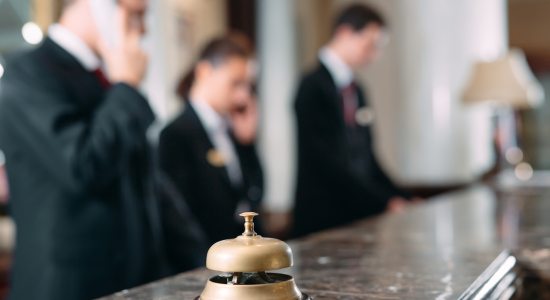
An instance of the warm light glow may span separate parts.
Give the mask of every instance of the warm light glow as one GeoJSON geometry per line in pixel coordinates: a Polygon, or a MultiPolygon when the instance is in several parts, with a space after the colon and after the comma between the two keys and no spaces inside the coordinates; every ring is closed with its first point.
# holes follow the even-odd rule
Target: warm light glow
{"type": "Polygon", "coordinates": [[[318,259],[318,263],[322,265],[323,265],[327,264],[331,262],[331,258],[327,256],[322,256],[324,257],[319,257],[318,259]]]}
{"type": "Polygon", "coordinates": [[[43,34],[41,30],[37,24],[32,22],[28,22],[23,26],[22,30],[22,34],[26,42],[30,43],[31,44],[37,44],[41,42],[43,38],[43,34]]]}
{"type": "Polygon", "coordinates": [[[533,174],[533,170],[530,164],[524,162],[519,164],[515,167],[515,174],[517,178],[523,181],[526,181],[532,178],[533,174]]]}
{"type": "Polygon", "coordinates": [[[0,63],[0,77],[1,79],[4,73],[4,69],[2,65],[0,63]]]}
{"type": "Polygon", "coordinates": [[[515,165],[519,163],[523,160],[523,154],[522,150],[517,147],[510,147],[510,148],[506,150],[505,155],[506,159],[510,164],[515,165]]]}

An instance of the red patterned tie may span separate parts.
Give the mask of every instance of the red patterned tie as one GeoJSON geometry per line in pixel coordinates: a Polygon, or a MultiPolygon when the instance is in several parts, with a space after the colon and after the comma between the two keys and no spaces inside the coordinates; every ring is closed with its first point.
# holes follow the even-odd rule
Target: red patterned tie
{"type": "Polygon", "coordinates": [[[96,76],[103,88],[107,90],[108,89],[112,86],[111,84],[105,76],[101,69],[98,69],[92,72],[96,76]]]}
{"type": "Polygon", "coordinates": [[[356,126],[356,113],[358,106],[356,88],[355,82],[353,82],[346,87],[345,87],[340,90],[340,94],[342,99],[342,104],[344,116],[344,120],[347,126],[354,127],[356,126]]]}

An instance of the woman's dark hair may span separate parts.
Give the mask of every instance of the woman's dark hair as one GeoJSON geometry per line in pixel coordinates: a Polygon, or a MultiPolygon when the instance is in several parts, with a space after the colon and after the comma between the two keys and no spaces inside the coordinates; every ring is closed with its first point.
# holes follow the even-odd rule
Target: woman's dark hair
{"type": "Polygon", "coordinates": [[[339,27],[343,25],[347,25],[352,27],[356,32],[361,30],[370,23],[375,23],[381,26],[386,26],[385,21],[379,13],[373,9],[367,6],[360,4],[355,4],[350,6],[343,11],[336,20],[333,29],[334,31],[339,27]]]}
{"type": "MultiPolygon", "coordinates": [[[[222,64],[232,57],[248,58],[247,52],[240,46],[230,38],[226,37],[215,39],[208,43],[201,53],[199,57],[198,61],[208,61],[214,68],[222,64]]],[[[195,78],[194,65],[187,75],[183,77],[177,87],[177,94],[185,100],[188,96],[190,90],[195,78]]]]}

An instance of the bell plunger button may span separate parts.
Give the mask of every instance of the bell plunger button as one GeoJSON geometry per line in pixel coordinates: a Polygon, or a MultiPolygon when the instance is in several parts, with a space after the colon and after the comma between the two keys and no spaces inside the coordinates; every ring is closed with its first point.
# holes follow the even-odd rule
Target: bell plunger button
{"type": "Polygon", "coordinates": [[[244,212],[239,215],[245,218],[245,224],[244,222],[245,231],[241,234],[244,236],[256,236],[257,234],[254,230],[254,225],[253,220],[254,216],[257,216],[258,214],[254,212],[244,212]]]}

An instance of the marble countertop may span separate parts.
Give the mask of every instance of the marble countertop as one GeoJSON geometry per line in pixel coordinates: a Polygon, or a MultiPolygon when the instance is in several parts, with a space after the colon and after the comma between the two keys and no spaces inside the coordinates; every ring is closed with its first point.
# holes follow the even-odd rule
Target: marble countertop
{"type": "MultiPolygon", "coordinates": [[[[431,199],[402,214],[387,214],[288,242],[293,251],[295,263],[293,267],[279,271],[294,276],[300,290],[317,300],[326,299],[457,299],[504,248],[512,249],[519,259],[532,266],[543,276],[550,276],[550,189],[518,189],[514,191],[498,192],[486,186],[476,186],[465,190],[451,193],[431,199]]],[[[198,269],[140,287],[120,292],[101,299],[106,300],[130,299],[135,300],[192,300],[201,293],[208,277],[218,273],[204,269],[198,269]]]]}

